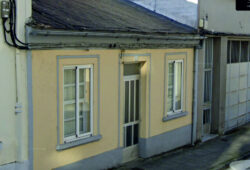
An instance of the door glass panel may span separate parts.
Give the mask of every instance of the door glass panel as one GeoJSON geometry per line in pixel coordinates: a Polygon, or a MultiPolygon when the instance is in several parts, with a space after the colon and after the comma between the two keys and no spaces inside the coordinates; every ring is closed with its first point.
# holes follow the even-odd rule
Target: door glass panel
{"type": "Polygon", "coordinates": [[[138,78],[135,76],[136,77],[131,77],[131,79],[126,80],[125,83],[125,112],[124,131],[124,147],[128,147],[134,145],[138,143],[139,131],[139,122],[138,124],[139,116],[139,96],[140,86],[138,78]]]}
{"type": "Polygon", "coordinates": [[[210,134],[210,132],[211,126],[210,128],[211,124],[211,114],[210,109],[205,109],[203,112],[203,135],[210,134]]]}
{"type": "Polygon", "coordinates": [[[134,144],[137,144],[138,143],[139,133],[139,126],[140,125],[136,124],[134,126],[134,144]]]}
{"type": "Polygon", "coordinates": [[[212,82],[211,78],[212,74],[211,76],[211,71],[205,71],[205,76],[204,80],[205,78],[204,82],[205,80],[204,85],[204,103],[209,102],[211,102],[211,92],[212,94],[211,89],[211,84],[212,86],[211,82],[212,84],[211,80],[212,82]]]}
{"type": "Polygon", "coordinates": [[[213,40],[212,38],[208,38],[206,41],[206,46],[205,61],[205,68],[208,69],[206,68],[211,68],[212,66],[212,54],[213,56],[212,52],[213,52],[212,48],[213,44],[213,40]]]}
{"type": "Polygon", "coordinates": [[[130,97],[130,122],[133,122],[134,120],[134,94],[135,96],[134,91],[134,81],[131,81],[131,85],[130,92],[131,92],[130,97]]]}
{"type": "Polygon", "coordinates": [[[136,120],[139,120],[139,106],[140,108],[139,103],[139,80],[136,80],[136,120]]]}
{"type": "Polygon", "coordinates": [[[133,145],[132,144],[132,126],[128,126],[126,129],[126,147],[133,145]]]}
{"type": "Polygon", "coordinates": [[[129,81],[126,81],[125,84],[125,123],[128,123],[128,116],[129,112],[128,114],[129,110],[128,112],[129,106],[129,81]]]}
{"type": "Polygon", "coordinates": [[[206,109],[205,111],[204,109],[203,116],[203,124],[209,124],[210,122],[210,109],[206,109]]]}
{"type": "Polygon", "coordinates": [[[182,64],[181,62],[177,62],[175,65],[175,80],[174,84],[175,88],[175,110],[179,110],[181,109],[181,105],[182,89],[182,64]]]}

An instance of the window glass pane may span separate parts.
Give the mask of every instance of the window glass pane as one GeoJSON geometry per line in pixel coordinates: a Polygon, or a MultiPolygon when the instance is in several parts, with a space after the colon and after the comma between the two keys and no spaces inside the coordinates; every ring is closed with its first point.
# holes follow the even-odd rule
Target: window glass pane
{"type": "Polygon", "coordinates": [[[80,134],[82,134],[90,132],[90,124],[91,126],[90,121],[91,117],[90,116],[89,105],[88,105],[85,103],[80,103],[79,106],[79,113],[80,111],[79,120],[79,126],[80,134]]]}
{"type": "Polygon", "coordinates": [[[136,63],[138,64],[125,64],[124,67],[124,75],[131,75],[140,74],[140,63],[136,63]]]}
{"type": "Polygon", "coordinates": [[[74,69],[65,69],[64,72],[64,85],[71,84],[75,84],[76,80],[75,74],[76,70],[74,69]]]}
{"type": "Polygon", "coordinates": [[[248,42],[246,41],[242,41],[241,44],[241,62],[247,62],[248,60],[248,42]]]}
{"type": "Polygon", "coordinates": [[[211,102],[211,80],[212,82],[211,75],[212,77],[211,71],[205,71],[204,86],[204,100],[205,104],[207,102],[211,102]]]}
{"type": "Polygon", "coordinates": [[[206,40],[206,45],[205,60],[205,68],[212,68],[212,61],[213,53],[212,55],[213,51],[213,40],[214,39],[210,38],[206,40]]]}
{"type": "Polygon", "coordinates": [[[64,121],[64,137],[76,136],[74,135],[76,135],[75,130],[76,132],[75,128],[76,126],[75,119],[67,121],[64,121]]]}
{"type": "Polygon", "coordinates": [[[74,102],[75,98],[76,91],[75,86],[76,80],[75,75],[76,77],[75,73],[76,73],[75,69],[65,69],[64,72],[64,101],[74,100],[71,102],[74,102]]]}
{"type": "Polygon", "coordinates": [[[65,69],[64,72],[64,94],[63,92],[64,98],[64,137],[75,136],[76,134],[76,121],[75,116],[76,118],[75,112],[76,114],[75,96],[76,92],[75,85],[76,78],[75,80],[75,69],[65,69]]]}
{"type": "Polygon", "coordinates": [[[238,41],[232,41],[231,44],[232,42],[231,47],[232,45],[231,52],[231,63],[235,63],[239,62],[239,56],[240,42],[238,41]]]}
{"type": "Polygon", "coordinates": [[[64,107],[64,119],[70,119],[75,117],[75,113],[76,107],[75,109],[75,104],[65,104],[64,107]]]}
{"type": "Polygon", "coordinates": [[[76,125],[75,120],[75,104],[68,104],[64,105],[64,137],[75,136],[75,129],[76,125]]]}
{"type": "Polygon", "coordinates": [[[68,87],[66,85],[64,88],[64,101],[70,101],[75,102],[75,96],[76,92],[75,85],[71,86],[68,87]]]}
{"type": "Polygon", "coordinates": [[[91,127],[90,129],[91,124],[90,121],[91,121],[90,112],[90,91],[91,93],[90,86],[90,82],[91,76],[90,69],[85,68],[83,69],[79,69],[79,108],[79,128],[80,132],[78,133],[82,134],[90,132],[91,127]]]}
{"type": "Polygon", "coordinates": [[[139,103],[139,96],[140,98],[139,93],[139,80],[137,80],[136,83],[136,120],[139,120],[139,106],[140,108],[139,103]]]}
{"type": "Polygon", "coordinates": [[[131,81],[130,92],[130,122],[133,122],[134,120],[134,81],[131,81]]]}
{"type": "Polygon", "coordinates": [[[174,98],[175,96],[175,110],[180,110],[181,108],[181,106],[182,102],[181,104],[182,92],[182,63],[180,62],[176,62],[175,65],[175,80],[174,85],[175,91],[174,95],[175,94],[174,98]]]}
{"type": "Polygon", "coordinates": [[[230,63],[231,62],[230,55],[231,55],[230,52],[231,45],[231,41],[228,41],[227,48],[227,63],[230,63]]]}
{"type": "Polygon", "coordinates": [[[169,63],[168,66],[168,89],[167,94],[168,92],[167,103],[167,112],[173,111],[173,97],[174,93],[173,93],[174,77],[174,63],[169,63]]]}
{"type": "Polygon", "coordinates": [[[129,81],[126,81],[125,84],[125,123],[128,123],[128,119],[129,109],[128,111],[129,105],[129,81]]]}
{"type": "Polygon", "coordinates": [[[80,100],[83,100],[85,97],[85,92],[86,90],[85,87],[86,89],[85,85],[87,76],[84,74],[88,74],[88,80],[89,78],[89,69],[79,69],[79,96],[80,100]]]}

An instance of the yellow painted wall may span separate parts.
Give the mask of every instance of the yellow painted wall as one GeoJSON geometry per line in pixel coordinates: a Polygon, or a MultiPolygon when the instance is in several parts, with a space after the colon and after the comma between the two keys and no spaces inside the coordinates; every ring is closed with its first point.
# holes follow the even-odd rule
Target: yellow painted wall
{"type": "MultiPolygon", "coordinates": [[[[34,169],[38,170],[51,169],[65,165],[111,150],[118,148],[118,67],[122,68],[123,64],[118,65],[118,61],[121,50],[92,50],[88,51],[82,50],[34,50],[32,53],[32,67],[33,89],[34,124],[34,169]],[[57,137],[57,56],[78,56],[81,55],[100,55],[100,133],[103,138],[99,141],[79,146],[61,151],[56,151],[57,137]]],[[[127,54],[141,54],[150,53],[152,58],[151,69],[151,120],[149,125],[148,109],[148,102],[146,102],[146,113],[142,115],[141,120],[146,121],[141,123],[141,129],[145,129],[145,134],[140,136],[146,138],[150,136],[154,136],[192,123],[192,94],[193,72],[193,49],[160,49],[158,50],[129,50],[122,53],[127,54]],[[189,114],[184,117],[166,122],[162,122],[164,101],[164,60],[166,53],[172,53],[174,52],[187,52],[187,83],[186,110],[189,114]]],[[[73,59],[67,59],[70,64],[77,62],[91,62],[96,63],[95,59],[87,59],[83,58],[73,59]]],[[[121,111],[121,122],[120,126],[122,142],[122,124],[123,112],[121,111]]],[[[148,97],[148,86],[146,85],[146,97],[148,97]]],[[[97,101],[94,101],[94,107],[97,107],[97,101]]],[[[145,75],[146,83],[149,75],[145,75]]],[[[150,62],[146,58],[145,63],[150,62]]],[[[94,116],[98,113],[94,110],[94,116]]],[[[134,59],[130,57],[133,63],[134,59]]],[[[97,128],[95,124],[95,132],[97,128]]],[[[123,80],[122,75],[120,80],[123,80]]]]}

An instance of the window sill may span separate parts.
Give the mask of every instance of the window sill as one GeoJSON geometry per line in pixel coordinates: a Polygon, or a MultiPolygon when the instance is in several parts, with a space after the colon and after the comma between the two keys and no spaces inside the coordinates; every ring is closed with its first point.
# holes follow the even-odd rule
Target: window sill
{"type": "Polygon", "coordinates": [[[88,137],[90,138],[78,139],[78,140],[67,143],[57,145],[56,148],[57,151],[59,151],[67,149],[78,146],[93,142],[98,141],[103,137],[100,135],[95,135],[97,136],[88,137]]]}
{"type": "Polygon", "coordinates": [[[179,112],[181,113],[176,113],[172,115],[164,116],[162,120],[164,122],[175,119],[186,116],[188,113],[189,112],[179,112]]]}

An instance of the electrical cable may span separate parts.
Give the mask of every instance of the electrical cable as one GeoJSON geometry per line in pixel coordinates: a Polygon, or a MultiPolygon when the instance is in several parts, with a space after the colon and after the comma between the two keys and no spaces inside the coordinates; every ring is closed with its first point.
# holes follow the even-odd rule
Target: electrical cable
{"type": "Polygon", "coordinates": [[[10,7],[9,22],[9,29],[6,28],[6,23],[8,19],[6,18],[4,18],[2,19],[3,23],[3,27],[4,37],[6,44],[10,45],[9,46],[17,48],[22,50],[25,49],[29,49],[29,44],[25,43],[18,39],[17,35],[16,34],[16,4],[15,0],[9,0],[10,7]],[[11,43],[9,42],[6,34],[10,35],[11,43]]]}
{"type": "Polygon", "coordinates": [[[25,43],[18,39],[18,38],[16,34],[16,0],[13,0],[13,5],[14,19],[14,36],[16,40],[20,43],[24,45],[30,45],[27,43],[25,43]]]}
{"type": "MultiPolygon", "coordinates": [[[[5,26],[3,26],[4,28],[3,35],[4,33],[4,39],[7,45],[8,44],[9,46],[16,47],[14,45],[9,42],[8,42],[6,34],[7,30],[6,30],[5,26]]],[[[7,20],[8,19],[3,19],[3,25],[5,25],[5,24],[7,20]]]]}

